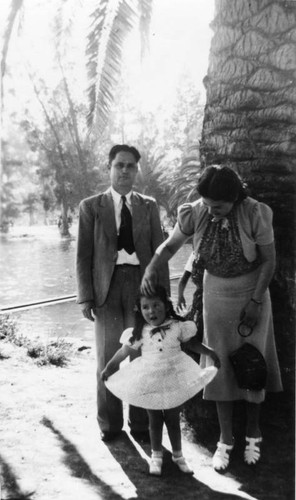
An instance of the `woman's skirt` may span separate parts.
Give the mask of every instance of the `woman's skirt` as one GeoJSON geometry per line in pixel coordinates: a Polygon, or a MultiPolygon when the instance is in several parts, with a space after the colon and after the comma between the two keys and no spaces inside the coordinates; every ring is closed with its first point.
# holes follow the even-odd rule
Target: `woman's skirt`
{"type": "MultiPolygon", "coordinates": [[[[204,287],[203,296],[204,343],[215,350],[221,360],[221,366],[215,379],[205,387],[203,395],[204,399],[218,401],[246,400],[250,402],[259,403],[265,399],[265,390],[253,391],[238,388],[232,366],[229,361],[229,354],[247,341],[259,349],[266,361],[268,372],[266,390],[276,392],[282,390],[282,385],[280,371],[275,343],[270,295],[268,289],[264,294],[260,317],[251,335],[246,338],[240,336],[238,332],[238,326],[240,322],[240,314],[252,296],[256,285],[259,270],[233,278],[222,278],[214,276],[205,271],[203,287],[204,287]]],[[[202,367],[208,366],[208,358],[202,355],[200,361],[202,367]]]]}

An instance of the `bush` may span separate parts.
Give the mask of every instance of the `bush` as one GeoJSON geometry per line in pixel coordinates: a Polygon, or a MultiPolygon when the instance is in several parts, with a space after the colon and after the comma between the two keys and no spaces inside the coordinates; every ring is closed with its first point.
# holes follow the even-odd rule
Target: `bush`
{"type": "Polygon", "coordinates": [[[15,338],[16,334],[16,324],[14,320],[10,319],[10,316],[7,314],[3,314],[5,315],[0,315],[0,340],[8,340],[10,341],[15,338]]]}
{"type": "Polygon", "coordinates": [[[57,366],[65,366],[68,362],[73,351],[73,347],[71,343],[67,342],[63,339],[59,338],[55,341],[51,341],[47,343],[42,342],[41,340],[37,338],[32,340],[25,336],[17,333],[17,327],[16,322],[7,315],[0,315],[0,339],[11,343],[19,347],[24,347],[26,350],[29,357],[36,359],[39,366],[42,366],[51,364],[57,366]]]}
{"type": "Polygon", "coordinates": [[[68,362],[72,353],[73,349],[71,343],[67,342],[63,339],[58,339],[55,341],[53,341],[47,344],[37,343],[35,342],[28,346],[27,351],[28,356],[32,358],[37,358],[37,364],[40,366],[51,364],[57,366],[65,366],[68,362]]]}

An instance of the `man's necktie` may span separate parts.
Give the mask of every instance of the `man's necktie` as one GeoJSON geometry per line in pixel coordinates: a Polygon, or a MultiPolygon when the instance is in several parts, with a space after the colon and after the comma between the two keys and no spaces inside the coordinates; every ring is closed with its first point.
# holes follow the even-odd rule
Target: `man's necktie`
{"type": "Polygon", "coordinates": [[[122,202],[121,217],[121,221],[118,238],[118,250],[125,249],[128,254],[132,254],[135,250],[133,239],[132,224],[132,217],[130,212],[126,204],[126,197],[121,195],[122,202]]]}

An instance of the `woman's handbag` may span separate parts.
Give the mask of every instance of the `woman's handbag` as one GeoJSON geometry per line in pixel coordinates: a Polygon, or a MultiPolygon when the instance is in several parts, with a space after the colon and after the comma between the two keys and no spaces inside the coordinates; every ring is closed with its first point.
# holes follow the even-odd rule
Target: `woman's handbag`
{"type": "MultiPolygon", "coordinates": [[[[256,347],[246,341],[243,345],[229,355],[230,361],[234,370],[238,385],[240,388],[254,391],[258,391],[264,389],[266,385],[267,375],[267,368],[265,360],[262,354],[256,347]]],[[[254,328],[250,328],[250,332],[247,334],[243,334],[242,323],[240,323],[238,330],[239,334],[244,337],[250,336],[254,328]]]]}

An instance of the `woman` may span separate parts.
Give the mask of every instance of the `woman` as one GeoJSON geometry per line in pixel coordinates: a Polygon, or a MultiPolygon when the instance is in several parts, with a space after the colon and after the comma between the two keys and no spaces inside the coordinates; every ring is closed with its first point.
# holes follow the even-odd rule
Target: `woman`
{"type": "MultiPolygon", "coordinates": [[[[193,236],[193,246],[196,257],[203,262],[205,269],[203,284],[203,302],[204,342],[215,350],[221,361],[221,367],[216,377],[204,390],[204,399],[216,401],[220,432],[220,437],[213,459],[213,467],[220,472],[227,468],[234,443],[232,428],[233,402],[237,400],[245,400],[247,413],[246,440],[244,459],[247,464],[255,464],[259,460],[262,437],[259,425],[260,405],[265,400],[265,390],[255,391],[239,389],[228,356],[245,341],[238,333],[238,326],[242,321],[246,328],[252,329],[251,341],[263,354],[267,363],[268,375],[266,390],[273,391],[282,391],[281,379],[274,338],[270,297],[268,287],[275,269],[275,250],[272,223],[272,211],[268,206],[247,196],[243,185],[237,174],[229,168],[214,165],[205,168],[198,181],[197,189],[201,198],[194,202],[182,205],[179,210],[178,221],[172,234],[157,250],[144,275],[142,282],[142,290],[151,294],[157,281],[157,272],[177,251],[189,237],[193,236]]],[[[206,358],[201,355],[201,366],[207,366],[206,358]]]]}

